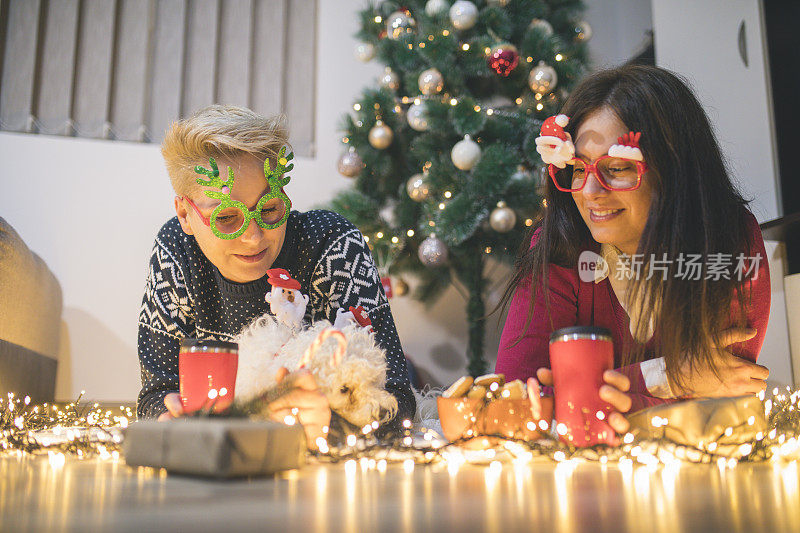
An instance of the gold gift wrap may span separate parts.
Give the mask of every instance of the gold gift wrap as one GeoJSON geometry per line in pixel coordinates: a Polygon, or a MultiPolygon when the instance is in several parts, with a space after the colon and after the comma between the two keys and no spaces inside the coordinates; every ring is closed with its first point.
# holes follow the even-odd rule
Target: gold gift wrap
{"type": "Polygon", "coordinates": [[[675,443],[698,448],[729,457],[739,457],[749,452],[747,447],[741,446],[754,442],[758,433],[766,433],[767,425],[762,401],[754,395],[736,397],[690,400],[647,408],[628,416],[631,426],[631,431],[641,437],[657,439],[666,439],[675,443]]]}
{"type": "Polygon", "coordinates": [[[185,418],[166,422],[150,421],[138,421],[126,429],[123,450],[127,465],[166,468],[167,472],[221,478],[226,478],[269,474],[283,470],[297,468],[303,464],[306,450],[305,436],[301,424],[291,426],[269,421],[254,421],[244,418],[185,418]]]}
{"type": "Polygon", "coordinates": [[[452,442],[462,438],[476,437],[482,435],[493,435],[530,440],[535,440],[542,437],[543,433],[538,426],[539,420],[544,420],[550,425],[553,411],[553,397],[541,397],[542,415],[540,419],[533,419],[529,399],[497,399],[486,402],[483,398],[450,398],[438,397],[437,402],[440,421],[445,438],[452,442]]]}

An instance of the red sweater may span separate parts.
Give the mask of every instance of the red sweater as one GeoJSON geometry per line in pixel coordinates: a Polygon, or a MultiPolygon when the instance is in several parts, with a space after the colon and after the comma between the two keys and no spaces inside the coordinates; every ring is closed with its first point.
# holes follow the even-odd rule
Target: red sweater
{"type": "MultiPolygon", "coordinates": [[[[608,278],[598,283],[580,281],[577,267],[566,268],[551,264],[549,270],[549,286],[551,325],[547,316],[541,283],[537,291],[534,314],[526,332],[518,344],[511,346],[524,328],[530,301],[530,279],[518,287],[512,299],[500,342],[495,372],[505,374],[507,380],[523,379],[533,376],[538,368],[549,367],[549,336],[556,329],[577,325],[590,325],[604,327],[610,330],[614,341],[615,367],[620,365],[622,343],[635,343],[629,331],[629,317],[619,302],[608,278]]],[[[760,253],[761,260],[757,272],[746,283],[752,290],[752,298],[746,313],[748,326],[757,329],[756,336],[745,342],[734,344],[727,348],[738,356],[756,361],[765,337],[769,317],[771,292],[768,263],[761,232],[755,217],[748,212],[748,227],[752,233],[753,249],[745,256],[753,257],[760,253]]],[[[639,363],[618,369],[631,379],[632,412],[650,406],[670,401],[649,395],[639,363]]],[[[657,324],[655,333],[645,345],[645,360],[660,357],[655,346],[659,333],[657,324]]],[[[735,308],[731,310],[731,324],[738,314],[738,304],[734,301],[735,308]]],[[[538,235],[534,234],[531,247],[535,245],[538,235]]],[[[737,263],[734,255],[731,273],[737,263]]]]}

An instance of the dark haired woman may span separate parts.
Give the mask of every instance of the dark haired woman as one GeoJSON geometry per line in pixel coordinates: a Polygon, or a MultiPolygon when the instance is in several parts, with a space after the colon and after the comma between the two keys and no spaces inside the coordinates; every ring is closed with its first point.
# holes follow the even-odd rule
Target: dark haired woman
{"type": "Polygon", "coordinates": [[[628,423],[620,413],[684,397],[734,396],[764,390],[768,369],[755,363],[764,339],[769,314],[770,286],[767,258],[758,224],[730,179],[706,115],[691,91],[672,73],[655,67],[627,66],[591,75],[575,89],[560,115],[547,120],[536,146],[550,170],[544,213],[535,226],[530,245],[521,254],[503,302],[510,304],[495,368],[509,379],[537,377],[545,385],[551,384],[548,338],[555,329],[576,325],[607,327],[613,335],[616,371],[607,371],[599,395],[616,409],[608,421],[617,432],[627,431],[628,423]],[[588,251],[601,255],[607,267],[589,273],[579,271],[579,257],[588,251]]]}

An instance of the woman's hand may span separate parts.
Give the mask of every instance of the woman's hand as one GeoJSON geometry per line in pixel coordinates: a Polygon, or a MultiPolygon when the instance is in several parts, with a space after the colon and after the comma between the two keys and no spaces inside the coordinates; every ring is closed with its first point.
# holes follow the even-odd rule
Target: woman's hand
{"type": "MultiPolygon", "coordinates": [[[[306,434],[307,444],[310,449],[317,449],[316,441],[320,437],[325,438],[331,417],[331,413],[328,400],[318,388],[313,376],[306,369],[298,372],[294,380],[292,389],[269,405],[270,416],[274,421],[285,422],[288,417],[294,417],[302,424],[306,434]]],[[[275,378],[279,384],[289,373],[286,368],[281,368],[275,378]]]]}
{"type": "Polygon", "coordinates": [[[167,412],[161,414],[158,418],[159,421],[164,421],[178,418],[184,415],[184,413],[179,393],[168,393],[164,399],[164,403],[168,410],[167,412]]]}
{"type": "MultiPolygon", "coordinates": [[[[628,420],[621,414],[630,410],[632,403],[630,396],[626,394],[630,387],[630,382],[627,376],[613,370],[608,370],[604,372],[603,377],[605,384],[600,387],[599,394],[600,398],[611,405],[614,410],[609,414],[608,421],[609,425],[618,433],[624,433],[628,431],[630,427],[628,420]]],[[[537,377],[540,383],[547,386],[553,386],[553,378],[552,371],[547,368],[541,368],[537,370],[537,377]]]]}
{"type": "Polygon", "coordinates": [[[682,387],[669,379],[670,386],[674,394],[679,397],[719,397],[738,396],[757,393],[766,389],[766,380],[769,375],[769,370],[763,366],[734,355],[724,348],[734,343],[746,341],[754,337],[758,331],[750,328],[731,328],[722,333],[720,341],[721,345],[714,355],[717,373],[707,364],[695,364],[693,369],[688,362],[682,364],[681,373],[683,380],[682,387]]]}
{"type": "MultiPolygon", "coordinates": [[[[294,417],[303,427],[306,434],[309,449],[317,449],[316,440],[320,437],[325,438],[330,421],[331,413],[327,399],[317,386],[313,376],[306,370],[297,373],[292,385],[292,389],[269,405],[270,416],[274,421],[285,422],[288,417],[294,417]]],[[[157,418],[160,422],[180,417],[184,415],[179,393],[168,393],[164,399],[164,403],[168,410],[157,418]]],[[[280,368],[276,376],[276,380],[279,384],[290,372],[285,368],[280,368]]]]}

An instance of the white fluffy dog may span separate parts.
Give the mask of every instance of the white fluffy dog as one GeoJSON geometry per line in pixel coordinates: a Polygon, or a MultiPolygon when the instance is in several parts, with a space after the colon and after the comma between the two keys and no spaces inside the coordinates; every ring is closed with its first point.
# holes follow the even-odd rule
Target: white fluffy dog
{"type": "MultiPolygon", "coordinates": [[[[382,422],[390,419],[395,415],[397,408],[397,399],[385,389],[387,368],[384,351],[376,345],[373,335],[357,324],[348,324],[341,331],[346,341],[343,355],[333,338],[321,343],[308,360],[306,367],[314,376],[320,389],[328,399],[331,409],[352,424],[361,427],[375,421],[382,422]]],[[[235,392],[237,401],[248,401],[276,385],[275,376],[282,366],[292,371],[296,370],[308,349],[326,329],[331,328],[330,322],[323,320],[295,332],[269,315],[264,315],[256,320],[244,330],[237,340],[239,344],[239,361],[235,392]]]]}

